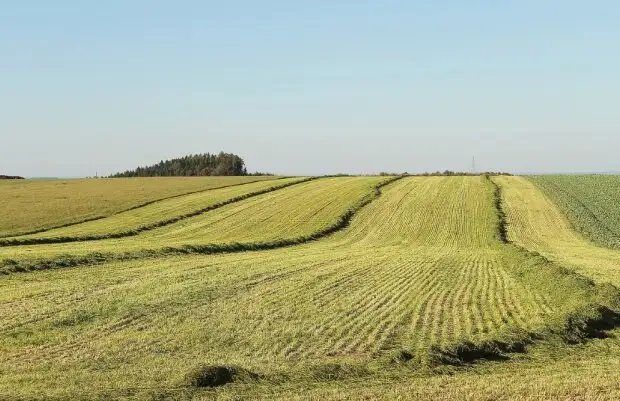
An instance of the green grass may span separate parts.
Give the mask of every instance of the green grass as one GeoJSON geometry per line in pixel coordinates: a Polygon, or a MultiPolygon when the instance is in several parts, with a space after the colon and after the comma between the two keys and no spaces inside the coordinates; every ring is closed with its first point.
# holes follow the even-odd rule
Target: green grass
{"type": "MultiPolygon", "coordinates": [[[[503,187],[511,240],[529,250],[537,252],[558,263],[602,283],[609,282],[620,287],[620,252],[592,242],[585,234],[575,231],[570,218],[570,210],[554,203],[552,198],[542,191],[531,180],[521,177],[502,177],[493,179],[503,187]]],[[[609,204],[610,211],[615,208],[614,204],[609,204]]]]}
{"type": "Polygon", "coordinates": [[[529,177],[538,187],[558,205],[577,231],[589,239],[600,245],[620,250],[620,210],[617,206],[620,202],[620,176],[612,175],[550,175],[529,177]]]}
{"type": "Polygon", "coordinates": [[[157,200],[203,190],[274,178],[270,177],[176,177],[172,178],[106,179],[38,180],[0,180],[0,202],[2,209],[0,216],[0,237],[14,236],[107,216],[157,200]]]}
{"type": "Polygon", "coordinates": [[[34,234],[7,238],[0,240],[0,244],[15,244],[33,242],[31,243],[77,242],[115,237],[131,236],[146,231],[172,224],[207,212],[231,200],[240,200],[250,195],[260,194],[307,180],[300,178],[286,178],[280,179],[266,180],[204,191],[154,202],[148,205],[116,214],[107,218],[95,220],[34,234]]]}
{"type": "MultiPolygon", "coordinates": [[[[230,204],[211,212],[202,214],[145,232],[140,235],[127,238],[61,244],[14,246],[0,248],[0,259],[49,259],[59,258],[66,259],[67,255],[74,256],[83,256],[94,252],[121,255],[129,253],[141,254],[145,251],[165,251],[171,249],[180,250],[210,245],[221,246],[232,244],[268,244],[273,242],[286,241],[300,242],[305,238],[316,235],[338,222],[339,217],[358,204],[374,196],[376,186],[390,178],[383,177],[342,177],[340,178],[324,178],[303,183],[230,204]]],[[[216,191],[211,195],[217,195],[219,201],[225,199],[229,191],[225,190],[221,197],[216,191]]]]}
{"type": "MultiPolygon", "coordinates": [[[[355,210],[350,222],[322,240],[274,250],[201,256],[162,257],[11,275],[0,277],[0,398],[208,398],[327,398],[346,399],[391,398],[401,395],[502,398],[507,390],[516,395],[533,396],[548,382],[548,397],[610,390],[606,377],[619,377],[612,369],[598,372],[585,388],[581,375],[566,389],[567,368],[583,362],[578,374],[599,368],[602,358],[589,365],[573,353],[590,352],[604,355],[605,346],[616,347],[615,343],[590,341],[588,337],[603,334],[606,307],[615,308],[616,288],[596,284],[543,258],[501,241],[497,195],[502,194],[509,239],[517,243],[517,234],[532,229],[516,217],[521,181],[475,177],[410,177],[390,183],[378,196],[374,189],[386,178],[333,178],[312,181],[248,199],[184,221],[171,233],[153,237],[159,229],[138,235],[140,249],[158,243],[254,241],[301,235],[330,225],[348,210],[355,210]],[[200,389],[195,384],[210,381],[217,366],[228,367],[237,381],[217,389],[200,389]],[[547,365],[558,362],[559,372],[547,365]],[[477,363],[484,358],[498,362],[477,363]]],[[[42,255],[58,246],[97,246],[106,240],[81,243],[2,248],[20,259],[30,248],[42,255]]],[[[118,243],[121,249],[130,249],[129,238],[118,243]]],[[[607,355],[605,361],[612,363],[618,359],[607,355]]]]}

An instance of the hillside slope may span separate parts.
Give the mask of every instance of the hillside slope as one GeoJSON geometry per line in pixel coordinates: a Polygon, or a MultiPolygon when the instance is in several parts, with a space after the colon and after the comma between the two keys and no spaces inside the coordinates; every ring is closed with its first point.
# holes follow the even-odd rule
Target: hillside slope
{"type": "MultiPolygon", "coordinates": [[[[437,369],[454,373],[480,358],[505,359],[510,350],[495,340],[509,338],[526,347],[525,340],[553,335],[581,334],[563,329],[566,316],[583,307],[598,303],[598,287],[501,242],[494,185],[483,177],[405,178],[384,187],[380,196],[357,212],[346,228],[320,241],[268,251],[202,256],[171,257],[110,263],[99,266],[0,276],[0,371],[11,373],[0,376],[0,395],[50,398],[99,397],[176,398],[244,394],[249,398],[272,391],[319,386],[326,391],[321,383],[352,380],[365,381],[435,374],[437,369]],[[196,388],[188,377],[202,365],[235,366],[248,372],[234,385],[215,391],[196,388]]],[[[280,205],[274,197],[255,201],[229,215],[222,209],[213,213],[224,221],[245,215],[231,226],[236,229],[257,224],[250,217],[272,204],[274,213],[266,213],[261,224],[272,228],[292,221],[285,207],[291,204],[291,212],[307,202],[331,208],[329,200],[337,200],[335,211],[355,202],[363,192],[348,192],[340,200],[327,180],[312,181],[325,186],[327,197],[273,192],[287,201],[280,205]]]]}
{"type": "Polygon", "coordinates": [[[340,217],[357,204],[374,195],[376,186],[391,178],[381,177],[326,178],[305,182],[226,205],[221,208],[126,238],[43,245],[31,245],[0,247],[0,260],[41,259],[52,260],[69,256],[81,256],[97,253],[106,253],[107,258],[112,259],[133,252],[139,258],[145,251],[156,254],[176,252],[190,252],[198,247],[230,245],[232,251],[238,243],[255,244],[258,249],[262,244],[289,240],[295,243],[337,223],[340,217]]]}
{"type": "Polygon", "coordinates": [[[620,251],[609,249],[593,243],[584,236],[573,230],[571,223],[567,217],[556,204],[532,182],[522,177],[502,177],[493,179],[502,187],[505,200],[510,239],[529,250],[538,252],[548,258],[577,271],[600,282],[610,282],[620,287],[620,251]]]}
{"type": "Polygon", "coordinates": [[[199,191],[274,178],[272,177],[203,177],[197,178],[104,179],[40,180],[12,181],[0,181],[0,203],[4,209],[0,216],[0,237],[5,237],[46,230],[57,227],[105,217],[155,201],[199,191]]]}
{"type": "Polygon", "coordinates": [[[620,202],[620,176],[614,175],[573,175],[569,176],[552,175],[528,177],[534,183],[552,200],[556,203],[571,223],[573,227],[587,238],[600,245],[620,250],[620,213],[617,206],[620,202]]]}
{"type": "Polygon", "coordinates": [[[40,241],[52,243],[57,242],[79,242],[93,239],[111,237],[131,236],[141,232],[171,224],[175,222],[201,214],[200,211],[206,211],[228,200],[279,188],[301,182],[304,178],[281,178],[246,183],[242,181],[238,184],[206,190],[153,202],[145,206],[136,208],[115,214],[109,217],[49,230],[40,233],[0,239],[0,246],[15,243],[23,243],[40,241]]]}

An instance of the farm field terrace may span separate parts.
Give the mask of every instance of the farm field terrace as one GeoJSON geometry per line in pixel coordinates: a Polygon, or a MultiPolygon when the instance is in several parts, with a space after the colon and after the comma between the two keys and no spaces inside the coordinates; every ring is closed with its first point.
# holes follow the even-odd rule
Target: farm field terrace
{"type": "MultiPolygon", "coordinates": [[[[522,178],[476,177],[354,177],[317,179],[249,198],[183,221],[178,230],[162,235],[175,224],[117,241],[115,247],[134,240],[136,249],[176,241],[216,242],[259,241],[303,235],[337,223],[353,209],[351,219],[323,238],[277,249],[209,255],[169,256],[0,276],[0,398],[196,398],[321,398],[348,399],[446,396],[451,399],[501,398],[508,395],[562,397],[616,396],[620,390],[614,387],[618,359],[607,354],[619,348],[613,338],[589,341],[588,337],[600,333],[587,322],[601,322],[601,316],[616,307],[617,289],[591,281],[531,252],[522,236],[539,227],[515,216],[535,214],[542,201],[524,203],[517,195],[546,199],[533,183],[522,178]],[[215,366],[236,368],[235,382],[218,388],[200,387],[215,366]],[[530,381],[517,381],[519,373],[530,381]],[[591,380],[584,386],[589,371],[591,380]]],[[[78,253],[110,240],[0,248],[0,252],[16,260],[32,258],[30,249],[40,249],[36,255],[54,259],[55,247],[65,246],[78,253]]],[[[578,268],[585,275],[594,272],[584,265],[578,268]]],[[[563,216],[553,204],[543,205],[563,216]]]]}

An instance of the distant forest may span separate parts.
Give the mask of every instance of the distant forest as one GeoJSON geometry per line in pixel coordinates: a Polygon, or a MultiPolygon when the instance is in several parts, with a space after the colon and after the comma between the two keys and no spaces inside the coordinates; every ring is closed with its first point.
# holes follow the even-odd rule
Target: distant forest
{"type": "Polygon", "coordinates": [[[25,177],[18,176],[0,175],[0,179],[7,180],[23,180],[24,178],[25,177]]]}
{"type": "Polygon", "coordinates": [[[208,153],[202,154],[190,155],[180,158],[163,161],[151,166],[139,167],[135,169],[112,175],[111,177],[146,177],[169,176],[241,176],[248,175],[246,167],[243,159],[235,154],[221,152],[218,154],[212,154],[208,153]]]}

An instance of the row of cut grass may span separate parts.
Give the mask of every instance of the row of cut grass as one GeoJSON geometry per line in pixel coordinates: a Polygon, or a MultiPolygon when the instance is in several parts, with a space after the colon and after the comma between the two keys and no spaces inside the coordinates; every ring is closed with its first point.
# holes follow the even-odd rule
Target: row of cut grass
{"type": "MultiPolygon", "coordinates": [[[[69,269],[0,277],[0,371],[11,373],[0,377],[0,394],[15,395],[17,387],[23,397],[109,397],[127,394],[138,397],[185,395],[192,397],[202,394],[186,378],[200,366],[238,366],[257,375],[263,390],[283,382],[297,388],[335,379],[358,378],[369,380],[383,372],[402,374],[433,372],[438,355],[466,363],[470,357],[463,352],[468,343],[475,358],[484,357],[489,345],[499,347],[495,339],[510,332],[519,342],[545,330],[556,329],[560,339],[571,330],[579,334],[579,328],[565,327],[565,322],[584,323],[576,313],[582,311],[586,318],[597,316],[582,308],[602,302],[605,290],[544,260],[502,243],[497,238],[498,217],[493,184],[481,177],[448,178],[403,178],[383,188],[383,194],[352,217],[348,227],[327,239],[295,247],[249,253],[169,258],[110,263],[100,267],[69,269]]],[[[282,213],[272,214],[261,223],[276,227],[280,219],[291,221],[285,205],[274,203],[282,213]]],[[[274,201],[249,206],[250,216],[274,201]]],[[[258,391],[252,378],[244,391],[258,391]]],[[[236,218],[234,213],[221,221],[236,218]]]]}
{"type": "Polygon", "coordinates": [[[357,210],[377,196],[377,188],[394,179],[383,177],[340,177],[309,181],[224,206],[212,212],[190,218],[128,238],[43,245],[29,245],[0,248],[0,256],[12,271],[28,265],[27,270],[41,266],[61,266],[81,264],[110,259],[132,259],[146,256],[151,257],[174,253],[216,253],[258,249],[268,249],[301,243],[328,235],[342,228],[357,210]]]}
{"type": "Polygon", "coordinates": [[[0,238],[44,231],[49,229],[105,217],[158,200],[204,190],[263,180],[271,180],[275,177],[159,177],[152,178],[47,180],[10,180],[0,182],[0,202],[2,209],[0,216],[0,238]]]}
{"type": "Polygon", "coordinates": [[[528,177],[533,182],[548,196],[556,203],[575,229],[589,239],[600,245],[620,250],[620,211],[617,206],[620,201],[620,176],[614,175],[549,175],[528,177]]]}
{"type": "Polygon", "coordinates": [[[506,206],[505,210],[509,231],[509,239],[519,245],[531,251],[538,252],[549,259],[578,272],[599,282],[609,282],[620,287],[620,252],[597,245],[573,229],[571,222],[558,206],[530,180],[522,177],[498,177],[493,179],[502,187],[506,206]]]}
{"type": "Polygon", "coordinates": [[[48,244],[91,241],[134,236],[143,232],[166,226],[203,214],[226,205],[287,187],[298,183],[315,179],[316,178],[289,178],[273,180],[267,180],[205,191],[156,202],[149,205],[113,215],[107,218],[91,221],[30,235],[0,239],[0,246],[9,246],[39,244],[48,244]]]}

